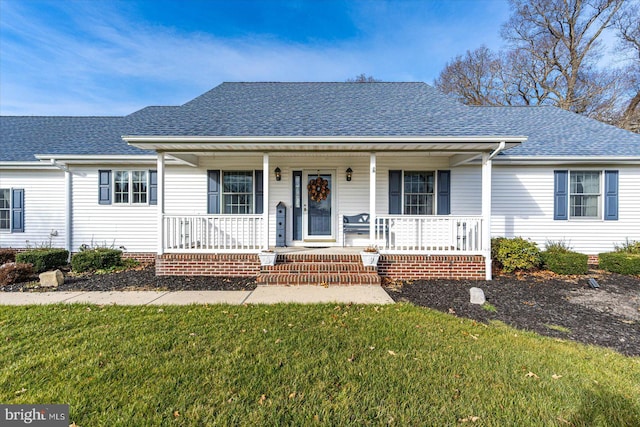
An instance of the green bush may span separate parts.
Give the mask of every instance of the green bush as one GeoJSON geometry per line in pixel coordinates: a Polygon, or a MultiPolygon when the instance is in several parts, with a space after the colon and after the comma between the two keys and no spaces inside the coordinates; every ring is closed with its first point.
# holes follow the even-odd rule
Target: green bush
{"type": "Polygon", "coordinates": [[[492,239],[492,258],[501,266],[503,271],[509,273],[518,270],[526,271],[534,269],[540,266],[541,263],[540,252],[535,242],[518,237],[510,239],[504,238],[496,238],[492,239]]]}
{"type": "Polygon", "coordinates": [[[0,265],[2,265],[6,263],[15,262],[16,251],[13,249],[0,249],[0,265]]]}
{"type": "Polygon", "coordinates": [[[55,269],[66,266],[68,263],[69,252],[64,249],[35,249],[23,252],[16,255],[16,263],[27,263],[32,264],[36,273],[55,269]]]}
{"type": "Polygon", "coordinates": [[[627,238],[624,243],[623,243],[619,245],[615,244],[614,246],[615,248],[615,252],[620,252],[634,254],[640,254],[640,241],[636,241],[630,240],[627,238]]]}
{"type": "Polygon", "coordinates": [[[588,272],[588,255],[566,250],[553,249],[541,252],[541,260],[546,269],[558,274],[566,275],[587,274],[588,272]]]}
{"type": "Polygon", "coordinates": [[[71,262],[72,270],[76,272],[83,272],[109,268],[119,266],[122,264],[122,251],[114,249],[102,248],[92,249],[84,250],[73,255],[71,262]]]}
{"type": "Polygon", "coordinates": [[[603,253],[599,254],[599,266],[604,270],[616,273],[630,275],[640,275],[640,254],[621,252],[611,252],[607,253],[603,253]]]}

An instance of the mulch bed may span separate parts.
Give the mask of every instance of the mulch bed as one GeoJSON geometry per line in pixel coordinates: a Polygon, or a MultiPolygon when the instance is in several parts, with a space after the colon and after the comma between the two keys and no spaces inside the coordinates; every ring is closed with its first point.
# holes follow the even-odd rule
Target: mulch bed
{"type": "MultiPolygon", "coordinates": [[[[176,291],[199,290],[252,290],[256,288],[255,277],[224,277],[202,276],[156,276],[154,265],[147,265],[138,268],[109,274],[66,275],[64,284],[56,289],[56,291],[114,291],[137,290],[161,290],[176,291]]],[[[34,286],[34,283],[18,283],[0,287],[0,291],[16,292],[29,291],[52,291],[52,289],[34,286]]]]}
{"type": "Polygon", "coordinates": [[[565,277],[546,272],[521,275],[496,275],[492,281],[469,281],[423,280],[409,282],[387,281],[384,285],[386,290],[395,301],[404,301],[483,322],[500,321],[517,328],[536,332],[543,335],[608,347],[630,356],[640,356],[640,278],[596,271],[587,276],[565,277]],[[488,304],[496,308],[491,312],[485,307],[470,303],[470,287],[478,287],[483,290],[488,304]],[[587,282],[590,277],[596,278],[601,288],[593,290],[587,282]]]}
{"type": "MultiPolygon", "coordinates": [[[[640,356],[640,278],[597,271],[593,271],[587,276],[565,277],[543,272],[520,275],[496,275],[493,281],[455,281],[445,280],[385,281],[384,288],[395,301],[404,301],[483,322],[500,321],[516,328],[533,331],[543,335],[609,347],[627,355],[640,356]],[[496,308],[491,312],[484,307],[470,303],[469,290],[472,286],[483,289],[488,304],[496,308]],[[600,286],[598,290],[588,286],[588,277],[596,278],[600,286]]],[[[168,276],[156,277],[153,266],[143,266],[138,268],[117,273],[74,276],[69,274],[58,291],[178,290],[251,290],[256,288],[255,277],[168,276]]],[[[32,282],[16,284],[0,287],[0,291],[49,291],[37,286],[32,282]]]]}

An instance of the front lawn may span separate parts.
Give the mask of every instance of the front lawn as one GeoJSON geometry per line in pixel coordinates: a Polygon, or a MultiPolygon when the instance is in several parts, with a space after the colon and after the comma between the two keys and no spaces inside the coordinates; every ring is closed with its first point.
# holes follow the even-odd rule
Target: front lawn
{"type": "Polygon", "coordinates": [[[487,325],[407,304],[388,306],[315,305],[150,307],[104,307],[80,305],[0,307],[0,403],[69,403],[71,420],[80,426],[240,425],[640,425],[640,358],[628,358],[609,350],[543,337],[495,323],[487,325]]]}

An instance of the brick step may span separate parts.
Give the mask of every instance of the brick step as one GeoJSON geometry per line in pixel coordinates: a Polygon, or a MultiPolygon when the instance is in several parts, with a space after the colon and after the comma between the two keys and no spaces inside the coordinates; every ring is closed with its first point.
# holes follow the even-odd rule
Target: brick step
{"type": "Polygon", "coordinates": [[[290,262],[280,263],[273,266],[262,266],[262,272],[267,273],[343,273],[375,272],[374,267],[364,267],[360,261],[356,262],[344,263],[329,263],[307,262],[290,262]]]}
{"type": "Polygon", "coordinates": [[[379,285],[381,281],[379,275],[375,272],[345,273],[306,273],[294,274],[272,273],[268,272],[266,273],[260,273],[257,278],[257,283],[264,285],[379,285]]]}
{"type": "Polygon", "coordinates": [[[289,262],[298,263],[298,262],[305,263],[309,262],[312,263],[354,263],[361,262],[361,258],[359,254],[306,254],[286,253],[277,255],[277,263],[291,263],[289,262]]]}

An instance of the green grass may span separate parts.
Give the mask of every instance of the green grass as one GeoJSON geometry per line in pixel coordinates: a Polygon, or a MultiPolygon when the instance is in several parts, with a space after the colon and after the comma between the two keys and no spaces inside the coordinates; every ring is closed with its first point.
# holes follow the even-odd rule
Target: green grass
{"type": "Polygon", "coordinates": [[[483,309],[489,312],[493,312],[493,313],[497,312],[497,308],[492,304],[485,302],[482,306],[483,309]]]}
{"type": "Polygon", "coordinates": [[[67,305],[16,307],[0,307],[0,403],[69,403],[71,420],[80,426],[311,425],[568,425],[640,425],[640,358],[628,358],[612,351],[538,336],[496,323],[486,325],[406,304],[387,306],[318,305],[141,307],[67,305]]]}
{"type": "Polygon", "coordinates": [[[570,329],[560,325],[549,324],[545,324],[545,325],[548,329],[567,334],[571,333],[571,331],[570,329]]]}

